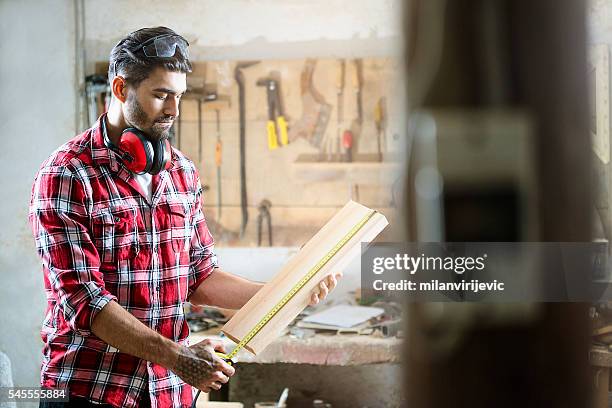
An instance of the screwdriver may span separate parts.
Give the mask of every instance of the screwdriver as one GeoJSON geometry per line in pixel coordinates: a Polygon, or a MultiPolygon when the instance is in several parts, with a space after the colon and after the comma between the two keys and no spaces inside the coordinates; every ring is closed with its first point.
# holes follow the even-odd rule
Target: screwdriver
{"type": "Polygon", "coordinates": [[[345,161],[350,162],[352,162],[353,134],[350,130],[345,130],[343,134],[342,141],[343,148],[345,149],[345,161]]]}
{"type": "Polygon", "coordinates": [[[221,175],[222,153],[222,149],[220,129],[220,120],[219,116],[220,114],[218,109],[216,109],[216,121],[217,139],[215,149],[215,161],[217,169],[217,220],[219,220],[221,216],[221,202],[222,198],[221,191],[221,175]]]}

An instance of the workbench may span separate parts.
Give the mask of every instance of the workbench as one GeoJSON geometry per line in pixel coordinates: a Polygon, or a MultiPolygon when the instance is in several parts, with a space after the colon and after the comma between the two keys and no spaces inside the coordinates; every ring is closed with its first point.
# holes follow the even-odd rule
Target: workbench
{"type": "MultiPolygon", "coordinates": [[[[279,337],[256,357],[243,349],[237,356],[237,371],[230,381],[229,393],[230,400],[244,402],[245,408],[253,405],[254,401],[275,400],[285,386],[290,388],[289,404],[292,408],[301,406],[297,400],[319,398],[332,403],[334,407],[341,406],[400,406],[401,375],[400,362],[402,351],[402,340],[394,337],[385,338],[372,335],[317,333],[309,338],[296,338],[287,334],[279,337]]],[[[236,345],[228,338],[219,336],[218,328],[191,334],[189,343],[194,344],[207,338],[220,339],[225,343],[227,353],[236,345]]]]}
{"type": "MultiPolygon", "coordinates": [[[[236,360],[241,363],[256,363],[263,364],[284,363],[330,365],[338,365],[342,366],[349,365],[387,363],[399,363],[401,351],[402,340],[394,337],[384,338],[371,335],[317,333],[312,337],[304,339],[299,339],[286,334],[273,341],[260,355],[256,356],[244,350],[239,353],[236,360]]],[[[219,330],[212,329],[190,335],[190,343],[194,344],[207,338],[212,338],[223,341],[226,346],[228,353],[236,344],[228,338],[219,336],[219,330]]]]}

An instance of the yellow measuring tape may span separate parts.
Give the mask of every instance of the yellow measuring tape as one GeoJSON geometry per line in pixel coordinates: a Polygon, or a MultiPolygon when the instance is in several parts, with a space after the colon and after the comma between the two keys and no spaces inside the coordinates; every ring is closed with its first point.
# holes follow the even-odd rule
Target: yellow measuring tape
{"type": "Polygon", "coordinates": [[[217,353],[217,355],[229,363],[233,363],[232,359],[237,355],[239,351],[247,345],[251,339],[256,336],[259,332],[295,295],[302,288],[329,262],[331,258],[345,246],[355,235],[378,211],[372,210],[367,214],[314,266],[271,310],[249,331],[237,345],[230,354],[217,353]]]}

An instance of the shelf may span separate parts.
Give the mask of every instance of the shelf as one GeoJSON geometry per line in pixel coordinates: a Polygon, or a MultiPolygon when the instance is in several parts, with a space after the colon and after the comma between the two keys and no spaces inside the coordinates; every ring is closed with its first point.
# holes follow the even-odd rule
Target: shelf
{"type": "Polygon", "coordinates": [[[346,156],[334,154],[328,162],[326,155],[314,154],[301,154],[292,165],[293,175],[297,180],[309,182],[336,181],[344,181],[356,184],[391,184],[395,179],[401,170],[402,165],[397,155],[384,155],[384,161],[378,161],[378,155],[374,153],[358,154],[354,156],[354,161],[351,162],[343,161],[346,156]]]}

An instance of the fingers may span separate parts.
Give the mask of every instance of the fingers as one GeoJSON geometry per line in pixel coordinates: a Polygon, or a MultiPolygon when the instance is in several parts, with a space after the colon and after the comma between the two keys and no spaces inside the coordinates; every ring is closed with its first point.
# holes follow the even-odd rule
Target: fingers
{"type": "Polygon", "coordinates": [[[224,384],[228,382],[229,381],[229,377],[225,375],[221,372],[215,372],[211,377],[211,381],[214,382],[221,383],[219,384],[224,384]]]}
{"type": "Polygon", "coordinates": [[[215,351],[223,353],[225,353],[225,346],[223,342],[219,340],[211,340],[211,345],[215,351]]]}
{"type": "Polygon", "coordinates": [[[230,365],[224,361],[220,359],[219,360],[219,366],[221,370],[222,373],[229,377],[233,376],[235,373],[235,369],[230,365]]]}
{"type": "Polygon", "coordinates": [[[323,281],[319,283],[319,291],[320,289],[319,295],[319,299],[322,300],[328,295],[329,291],[329,290],[325,281],[323,281]]]}
{"type": "Polygon", "coordinates": [[[230,367],[232,372],[228,377],[224,372],[220,371],[216,371],[211,374],[209,378],[197,388],[204,392],[208,393],[213,390],[220,390],[224,384],[229,383],[229,376],[233,375],[233,368],[230,367]]]}
{"type": "Polygon", "coordinates": [[[336,287],[339,279],[343,277],[343,272],[339,272],[335,274],[331,274],[327,276],[319,283],[318,288],[318,292],[314,292],[311,296],[309,304],[311,306],[318,304],[321,300],[325,299],[331,290],[332,290],[336,287]]]}
{"type": "Polygon", "coordinates": [[[337,280],[335,276],[333,275],[329,275],[327,278],[327,284],[329,291],[332,291],[337,285],[337,280]]]}
{"type": "Polygon", "coordinates": [[[205,386],[201,389],[207,388],[210,390],[220,390],[224,384],[228,382],[229,378],[221,373],[219,372],[215,372],[207,382],[205,386]]]}
{"type": "Polygon", "coordinates": [[[313,306],[319,303],[319,301],[324,299],[327,295],[329,291],[326,284],[324,280],[319,283],[318,288],[318,292],[319,293],[315,292],[311,295],[310,304],[308,305],[313,306]]]}
{"type": "Polygon", "coordinates": [[[229,383],[229,378],[233,373],[234,369],[223,362],[222,363],[226,366],[230,368],[228,371],[228,375],[221,371],[215,371],[202,383],[197,388],[204,392],[208,393],[213,390],[220,390],[224,384],[229,383]]]}

